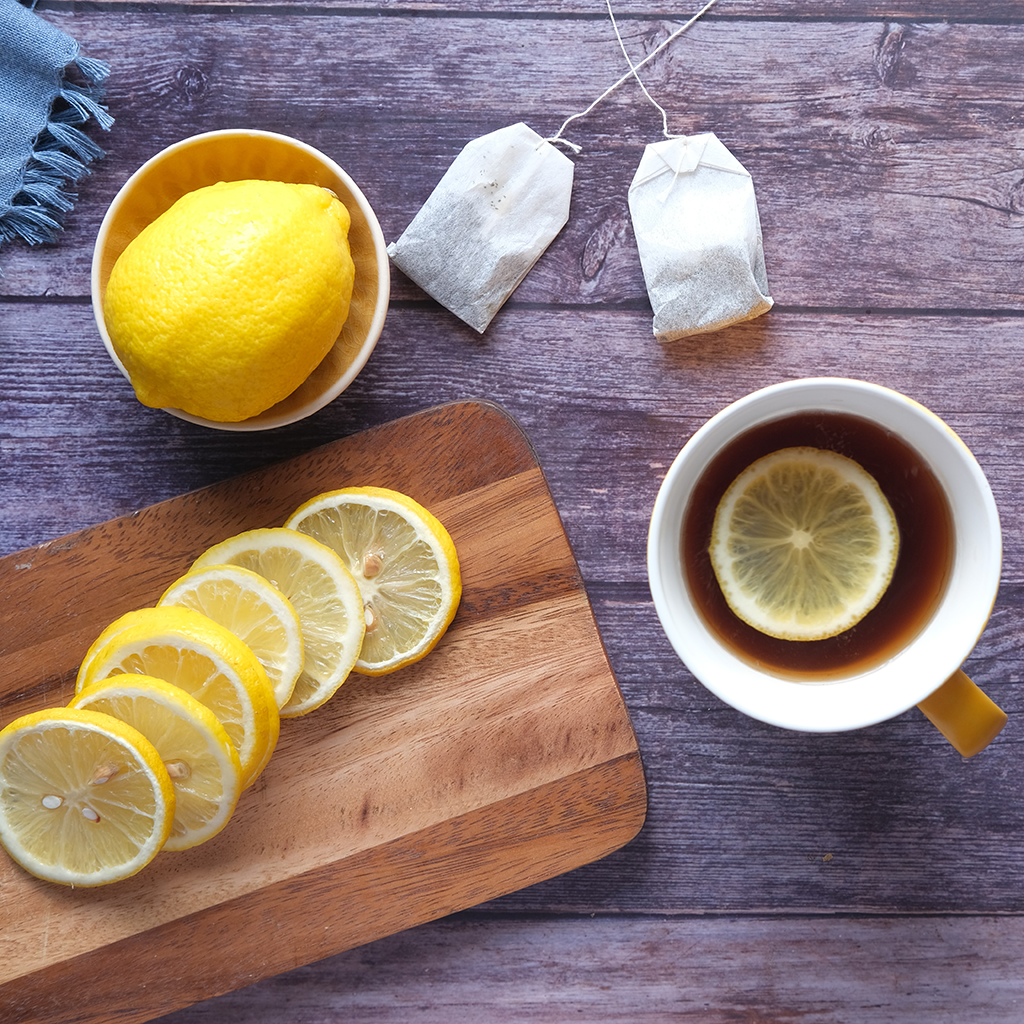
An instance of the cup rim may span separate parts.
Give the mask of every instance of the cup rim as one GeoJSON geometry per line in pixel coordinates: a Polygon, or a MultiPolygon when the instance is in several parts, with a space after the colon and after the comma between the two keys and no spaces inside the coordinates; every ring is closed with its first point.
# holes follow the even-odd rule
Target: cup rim
{"type": "Polygon", "coordinates": [[[948,425],[923,405],[892,389],[852,378],[818,377],[785,381],[759,389],[726,406],[698,428],[676,456],[660,486],[651,514],[647,547],[648,578],[656,612],[672,648],[699,682],[722,700],[751,717],[773,725],[801,731],[834,732],[866,726],[896,716],[923,700],[957,669],[974,647],[992,612],[1001,573],[1002,543],[998,512],[989,483],[971,451],[948,425]],[[928,462],[955,508],[969,504],[970,513],[986,525],[984,538],[963,536],[957,521],[953,570],[942,603],[914,641],[880,665],[834,680],[808,684],[758,672],[713,636],[690,601],[681,569],[679,545],[687,496],[708,463],[730,439],[758,424],[801,410],[823,408],[877,419],[883,409],[889,426],[900,425],[900,433],[928,462]],[[969,582],[979,595],[970,608],[952,615],[949,595],[969,582]],[[913,437],[905,436],[907,423],[914,425],[913,437]],[[936,460],[934,452],[956,457],[936,460]]]}
{"type": "Polygon", "coordinates": [[[153,154],[130,175],[118,190],[104,214],[94,244],[90,272],[91,301],[95,320],[101,339],[112,361],[125,378],[130,381],[129,375],[115,351],[104,321],[101,299],[102,284],[101,280],[103,251],[107,237],[118,213],[137,183],[153,165],[178,152],[217,138],[260,138],[282,143],[302,151],[322,164],[345,184],[365,221],[372,239],[378,282],[378,291],[366,337],[344,373],[329,387],[303,406],[275,416],[261,415],[237,422],[213,421],[169,406],[161,410],[181,420],[224,431],[247,432],[268,430],[301,421],[328,405],[348,387],[365,365],[382,333],[390,302],[390,264],[385,237],[376,215],[362,191],[348,173],[335,161],[311,145],[293,137],[263,129],[229,128],[199,133],[177,141],[153,154]]]}

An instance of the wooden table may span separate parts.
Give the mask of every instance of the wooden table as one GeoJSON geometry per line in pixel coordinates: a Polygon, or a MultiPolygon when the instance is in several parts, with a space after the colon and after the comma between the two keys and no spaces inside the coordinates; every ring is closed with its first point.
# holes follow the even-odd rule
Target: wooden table
{"type": "MultiPolygon", "coordinates": [[[[563,876],[169,1015],[164,1024],[360,1021],[856,1021],[1020,1021],[1024,948],[1024,771],[1018,763],[1024,564],[1022,489],[1024,310],[1024,17],[1014,0],[887,4],[868,0],[725,0],[646,68],[645,80],[679,132],[715,131],[754,176],[775,309],[734,329],[658,347],[630,223],[625,193],[645,143],[660,138],[660,118],[634,85],[625,85],[567,134],[580,145],[570,222],[481,338],[396,272],[385,333],[364,371],[342,397],[307,421],[262,435],[214,432],[140,406],[100,345],[88,298],[91,248],[104,209],[128,175],[159,148],[202,130],[240,126],[287,132],[325,151],[349,171],[376,210],[388,241],[396,239],[466,141],[520,119],[549,136],[625,70],[602,3],[577,0],[224,4],[178,0],[155,7],[42,0],[38,11],[113,66],[107,97],[116,123],[57,245],[0,249],[0,554],[42,542],[445,401],[482,397],[506,407],[532,439],[569,536],[606,646],[639,739],[650,793],[646,826],[626,848],[563,876]],[[991,482],[1005,529],[1004,577],[992,619],[966,669],[1011,716],[992,747],[968,762],[957,755],[916,709],[871,729],[837,735],[791,734],[746,718],[707,693],[674,655],[654,615],[645,570],[646,527],[658,486],[675,454],[697,427],[725,404],[770,382],[818,374],[858,377],[903,391],[941,415],[972,448],[991,482]]],[[[696,9],[618,0],[622,38],[636,58],[648,52],[696,9]]]]}

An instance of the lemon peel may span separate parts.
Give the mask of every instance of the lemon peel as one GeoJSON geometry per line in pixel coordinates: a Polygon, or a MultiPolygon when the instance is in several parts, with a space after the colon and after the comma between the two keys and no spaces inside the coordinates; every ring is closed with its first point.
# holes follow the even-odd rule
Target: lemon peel
{"type": "Polygon", "coordinates": [[[267,764],[279,738],[280,718],[274,694],[265,671],[252,651],[228,629],[196,610],[171,605],[133,610],[109,625],[90,649],[82,663],[76,681],[76,693],[100,679],[126,672],[154,676],[180,687],[211,709],[221,722],[238,753],[242,766],[243,788],[252,784],[267,764]]]}
{"type": "Polygon", "coordinates": [[[279,712],[283,718],[300,717],[323,705],[337,690],[349,675],[359,654],[365,629],[361,596],[356,581],[345,564],[333,550],[303,533],[280,527],[249,530],[229,538],[209,548],[193,563],[192,572],[217,564],[237,565],[264,576],[288,598],[298,615],[304,645],[304,664],[291,696],[279,712]]]}
{"type": "Polygon", "coordinates": [[[230,819],[241,793],[242,773],[238,754],[220,722],[210,709],[178,687],[154,677],[138,674],[122,674],[94,682],[75,696],[69,706],[106,713],[135,728],[153,743],[167,770],[175,791],[175,812],[171,830],[163,848],[167,850],[186,850],[205,842],[221,831],[230,819]]]}
{"type": "Polygon", "coordinates": [[[289,701],[304,664],[304,648],[299,618],[291,602],[263,576],[242,567],[233,565],[210,565],[189,572],[174,582],[158,600],[157,606],[172,605],[191,608],[206,615],[230,630],[250,648],[267,671],[279,710],[289,701]]]}

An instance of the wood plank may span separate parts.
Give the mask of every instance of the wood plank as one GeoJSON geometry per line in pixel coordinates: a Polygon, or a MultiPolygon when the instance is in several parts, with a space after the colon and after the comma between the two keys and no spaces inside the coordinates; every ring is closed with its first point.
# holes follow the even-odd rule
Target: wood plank
{"type": "Polygon", "coordinates": [[[518,426],[494,405],[462,402],[430,410],[252,473],[0,560],[0,724],[34,709],[64,704],[73,692],[74,668],[92,638],[121,612],[151,604],[207,545],[243,529],[278,524],[309,495],[359,481],[398,488],[420,499],[446,523],[461,557],[464,594],[456,620],[429,658],[390,678],[353,677],[317,714],[287,723],[271,764],[242,799],[228,828],[199,848],[159,858],[142,873],[113,886],[75,892],[31,878],[5,857],[0,859],[0,1014],[4,1021],[139,1020],[303,962],[299,949],[319,957],[506,892],[604,855],[634,837],[645,816],[644,784],[636,742],[544,478],[518,426]],[[148,968],[157,959],[178,961],[181,973],[152,979],[148,968]],[[272,928],[279,943],[267,947],[265,929],[272,928]]]}
{"type": "Polygon", "coordinates": [[[589,580],[642,581],[645,570],[643,541],[656,490],[672,459],[693,431],[724,405],[766,384],[801,376],[832,375],[859,377],[902,391],[943,417],[974,451],[992,484],[1006,530],[1005,581],[1024,582],[1017,497],[1024,483],[1019,451],[1024,420],[1014,383],[1024,351],[1024,321],[1016,317],[963,317],[797,314],[774,310],[749,324],[663,348],[653,341],[648,310],[540,310],[512,306],[500,312],[484,340],[437,307],[393,309],[365,370],[339,399],[307,421],[254,437],[235,437],[182,422],[139,405],[101,346],[87,306],[11,305],[4,320],[14,336],[37,338],[33,351],[0,367],[8,458],[0,466],[0,551],[16,550],[298,453],[315,445],[432,404],[475,396],[497,401],[523,424],[548,477],[585,575],[589,580]],[[60,341],[65,333],[76,340],[70,349],[60,341]],[[131,437],[131,458],[123,457],[131,437]]]}
{"type": "MultiPolygon", "coordinates": [[[[1019,58],[1024,25],[939,22],[718,20],[705,23],[654,63],[645,81],[671,112],[675,131],[715,130],[752,172],[757,189],[773,296],[782,307],[961,309],[1022,309],[1017,257],[1022,212],[1021,145],[1014,127],[1023,74],[1019,58]]],[[[87,51],[116,65],[107,95],[118,123],[106,142],[110,152],[87,180],[58,248],[3,247],[4,294],[86,296],[91,246],[104,208],[131,170],[162,147],[192,133],[235,123],[291,133],[326,151],[348,169],[375,207],[389,241],[397,237],[467,140],[519,119],[550,135],[567,116],[582,109],[624,70],[617,44],[601,20],[391,16],[256,13],[191,13],[162,19],[135,10],[77,12],[71,25],[87,51]],[[351,56],[339,62],[336,46],[309,45],[310,37],[348,42],[351,56]],[[420,54],[438,52],[440,32],[445,56],[424,64],[420,54]],[[162,97],[160,118],[150,116],[154,96],[162,97]],[[276,41],[272,50],[260,44],[270,32],[276,41]]],[[[644,304],[646,297],[626,206],[626,191],[645,143],[660,137],[659,117],[635,87],[624,87],[570,133],[580,143],[572,220],[517,292],[519,302],[577,305],[644,304]]],[[[644,53],[671,31],[671,22],[630,21],[623,30],[634,53],[644,53]]],[[[418,300],[423,295],[396,272],[395,301],[418,300]]]]}
{"type": "MultiPolygon", "coordinates": [[[[724,0],[705,17],[717,20],[779,18],[795,21],[810,19],[850,20],[864,19],[966,22],[982,20],[990,23],[995,21],[1020,22],[1022,13],[1014,0],[966,0],[958,4],[938,3],[934,0],[913,0],[897,4],[873,0],[724,0]]],[[[398,16],[413,12],[420,16],[447,17],[457,14],[477,17],[498,14],[504,17],[517,16],[531,20],[558,18],[598,21],[607,20],[606,7],[583,0],[406,0],[398,4],[387,0],[350,0],[339,10],[328,0],[312,0],[302,5],[303,11],[332,10],[344,15],[357,10],[377,17],[398,16]]],[[[665,19],[667,11],[653,10],[649,0],[614,0],[612,7],[617,18],[623,21],[665,19]]],[[[164,12],[229,8],[238,10],[242,5],[224,0],[172,0],[160,8],[164,12]]],[[[74,0],[41,0],[35,8],[51,17],[74,9],[74,0]]],[[[689,4],[679,6],[671,11],[672,19],[681,25],[701,9],[704,0],[692,0],[689,4]]],[[[295,5],[274,0],[246,0],[244,7],[259,10],[278,8],[294,9],[295,5]]],[[[104,6],[113,9],[130,6],[133,0],[105,0],[104,6]]]]}
{"type": "Polygon", "coordinates": [[[701,917],[553,919],[549,917],[484,919],[467,914],[406,932],[161,1019],[160,1024],[276,1024],[283,1020],[327,1024],[340,1020],[386,1024],[445,1024],[452,1020],[562,1024],[568,1020],[630,1024],[637,1021],[758,1022],[814,1024],[889,1024],[893,1021],[1018,1023],[1024,988],[1019,967],[1024,951],[1024,919],[1004,916],[955,918],[701,917]]]}
{"type": "MultiPolygon", "coordinates": [[[[476,882],[485,871],[491,887],[513,888],[528,884],[544,866],[555,867],[559,849],[575,847],[575,856],[613,849],[623,839],[608,815],[624,776],[640,779],[636,753],[579,776],[549,783],[536,790],[401,837],[373,851],[365,851],[294,877],[288,885],[267,885],[262,891],[226,900],[202,913],[183,914],[164,923],[4,983],[0,990],[0,1007],[8,1024],[47,1024],[54,1021],[140,1022],[290,968],[445,915],[477,901],[481,891],[476,882]],[[295,911],[298,892],[306,894],[308,911],[283,927],[281,918],[295,911]],[[499,838],[501,817],[513,824],[511,845],[499,838]],[[167,967],[154,972],[154,962],[167,967]]],[[[84,946],[90,936],[88,926],[73,936],[84,946]]],[[[632,797],[643,797],[634,787],[632,797]]]]}

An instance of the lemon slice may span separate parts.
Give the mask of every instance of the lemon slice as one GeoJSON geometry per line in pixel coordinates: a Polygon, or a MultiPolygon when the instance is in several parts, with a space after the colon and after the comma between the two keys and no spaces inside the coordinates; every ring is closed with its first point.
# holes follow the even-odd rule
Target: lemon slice
{"type": "Polygon", "coordinates": [[[239,565],[265,577],[287,597],[299,617],[304,649],[304,665],[290,698],[281,710],[282,717],[289,718],[306,714],[322,705],[333,695],[348,676],[358,656],[364,631],[362,603],[356,582],[343,562],[333,551],[302,533],[281,528],[248,530],[207,549],[193,565],[194,570],[217,564],[239,565]]]}
{"type": "Polygon", "coordinates": [[[421,659],[434,647],[453,619],[462,593],[458,553],[447,530],[427,509],[401,492],[377,487],[352,487],[325,493],[300,506],[285,525],[309,534],[337,552],[355,576],[365,605],[366,635],[354,670],[370,675],[387,674],[421,659]]]}
{"type": "Polygon", "coordinates": [[[157,602],[158,606],[169,605],[193,608],[229,629],[253,651],[267,672],[279,708],[283,707],[291,696],[303,666],[303,642],[299,618],[289,600],[264,577],[242,567],[229,565],[212,565],[188,573],[173,583],[157,602]]]}
{"type": "Polygon", "coordinates": [[[98,886],[130,877],[150,862],[169,837],[175,811],[174,788],[156,748],[136,729],[97,711],[61,708],[27,714],[0,731],[0,841],[18,864],[39,878],[71,886],[98,886]]]}
{"type": "Polygon", "coordinates": [[[169,774],[175,793],[175,813],[170,834],[164,845],[165,850],[185,850],[200,844],[218,833],[230,819],[241,792],[241,766],[238,755],[224,728],[211,710],[180,688],[155,677],[133,674],[122,674],[92,683],[75,696],[69,706],[101,712],[131,725],[153,743],[169,774]]]}
{"type": "Polygon", "coordinates": [[[828,450],[799,447],[779,450],[754,462],[734,480],[717,506],[710,546],[711,562],[727,603],[736,615],[761,632],[782,639],[807,641],[829,638],[854,626],[877,604],[892,578],[899,550],[899,534],[893,511],[874,478],[853,460],[828,450]]]}
{"type": "Polygon", "coordinates": [[[240,758],[244,788],[252,783],[264,768],[277,742],[280,725],[276,702],[264,669],[249,648],[227,629],[196,610],[172,606],[126,612],[126,626],[119,619],[109,625],[86,654],[75,685],[78,693],[92,682],[122,673],[148,674],[178,686],[211,709],[223,725],[240,758]]]}

